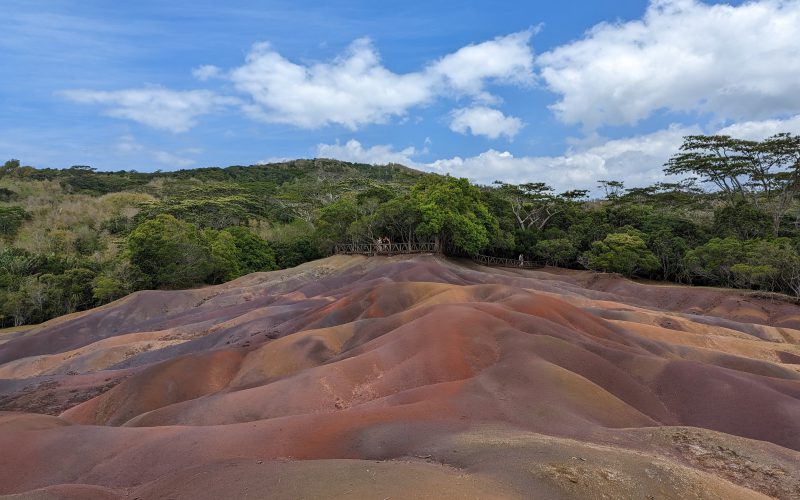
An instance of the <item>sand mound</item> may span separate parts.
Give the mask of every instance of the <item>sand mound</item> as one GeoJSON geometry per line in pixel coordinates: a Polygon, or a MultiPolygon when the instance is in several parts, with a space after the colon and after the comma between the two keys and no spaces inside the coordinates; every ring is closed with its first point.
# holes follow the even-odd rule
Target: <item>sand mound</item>
{"type": "Polygon", "coordinates": [[[616,497],[793,498],[800,494],[800,307],[728,291],[642,284],[611,276],[588,273],[490,269],[431,256],[375,258],[337,256],[283,271],[250,275],[217,287],[175,292],[141,292],[99,309],[57,319],[39,327],[7,336],[0,347],[0,409],[15,411],[0,414],[0,448],[17,452],[0,455],[0,492],[27,498],[205,498],[240,497],[250,493],[277,498],[385,497],[412,498],[616,497]]]}

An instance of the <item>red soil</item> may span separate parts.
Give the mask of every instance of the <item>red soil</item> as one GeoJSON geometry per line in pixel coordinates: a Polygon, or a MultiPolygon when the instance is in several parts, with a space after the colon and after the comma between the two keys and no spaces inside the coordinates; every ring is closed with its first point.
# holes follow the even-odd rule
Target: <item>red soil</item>
{"type": "Polygon", "coordinates": [[[398,498],[586,497],[641,498],[652,497],[797,498],[800,489],[800,307],[723,290],[650,285],[588,273],[490,269],[428,256],[385,258],[334,257],[285,271],[254,274],[224,285],[191,291],[141,292],[104,307],[55,320],[0,343],[0,410],[0,437],[0,463],[0,493],[33,498],[209,498],[255,496],[275,498],[385,497],[398,498]]]}

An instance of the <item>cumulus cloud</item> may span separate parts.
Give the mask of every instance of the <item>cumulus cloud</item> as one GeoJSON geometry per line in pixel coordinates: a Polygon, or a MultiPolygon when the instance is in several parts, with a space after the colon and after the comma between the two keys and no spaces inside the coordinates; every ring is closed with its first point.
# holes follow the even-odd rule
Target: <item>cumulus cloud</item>
{"type": "Polygon", "coordinates": [[[368,38],[357,39],[340,55],[329,61],[307,64],[290,61],[267,43],[254,44],[243,64],[226,73],[216,66],[204,64],[193,69],[192,74],[201,81],[217,78],[227,78],[235,89],[247,96],[246,101],[220,95],[208,90],[176,91],[163,88],[128,89],[115,91],[77,90],[65,91],[61,94],[78,103],[106,105],[109,116],[131,119],[156,128],[182,132],[195,125],[196,117],[236,103],[252,118],[266,122],[287,124],[309,129],[335,124],[354,130],[368,124],[384,123],[394,117],[406,117],[409,110],[443,97],[468,97],[477,102],[499,102],[486,88],[490,85],[524,85],[533,81],[533,54],[529,42],[533,31],[524,31],[463,47],[432,62],[416,71],[400,74],[392,71],[383,65],[379,53],[368,38]]]}
{"type": "Polygon", "coordinates": [[[720,129],[717,133],[723,135],[727,135],[741,139],[756,140],[761,140],[779,133],[786,132],[800,135],[800,114],[787,119],[776,119],[756,121],[749,121],[736,123],[720,129]]]}
{"type": "Polygon", "coordinates": [[[131,135],[125,135],[120,137],[116,145],[116,149],[120,152],[125,153],[131,153],[141,151],[144,149],[144,146],[140,144],[136,141],[135,137],[131,135]]]}
{"type": "Polygon", "coordinates": [[[504,135],[511,139],[521,130],[524,125],[522,121],[518,118],[504,115],[501,111],[487,107],[479,106],[474,107],[457,109],[452,112],[451,117],[450,129],[456,132],[463,134],[481,135],[496,140],[499,136],[504,135]]]}
{"type": "Polygon", "coordinates": [[[197,117],[238,102],[235,98],[220,96],[208,90],[177,91],[161,88],[144,88],[113,91],[77,90],[62,91],[62,95],[75,102],[86,104],[106,105],[106,114],[113,117],[130,119],[149,126],[174,132],[184,132],[195,126],[197,117]]]}
{"type": "Polygon", "coordinates": [[[584,149],[571,149],[559,156],[526,156],[516,157],[509,152],[491,149],[476,156],[464,158],[458,157],[439,160],[426,165],[428,170],[469,178],[476,182],[488,184],[496,180],[517,183],[536,181],[546,182],[559,190],[581,188],[595,191],[598,179],[624,180],[628,186],[641,186],[663,179],[663,164],[680,145],[685,134],[698,133],[698,129],[673,126],[668,129],[646,135],[608,141],[599,145],[584,149]]]}
{"type": "Polygon", "coordinates": [[[443,57],[428,68],[427,73],[444,79],[447,85],[457,90],[468,94],[481,95],[487,79],[508,83],[525,85],[533,81],[533,55],[529,42],[533,32],[529,30],[493,39],[482,43],[469,45],[443,57]]]}
{"type": "Polygon", "coordinates": [[[192,75],[199,80],[204,81],[221,76],[221,70],[219,67],[212,65],[202,65],[192,69],[192,75]]]}
{"type": "Polygon", "coordinates": [[[800,49],[800,2],[787,0],[765,0],[733,6],[725,4],[709,5],[693,0],[652,0],[643,19],[624,23],[602,23],[589,30],[583,38],[540,55],[537,60],[541,77],[549,89],[561,96],[551,109],[566,123],[581,123],[590,128],[606,125],[634,124],[661,109],[679,112],[707,112],[724,119],[761,120],[783,114],[800,112],[800,49]]]}
{"type": "Polygon", "coordinates": [[[596,143],[570,147],[563,155],[547,156],[515,156],[510,152],[491,149],[474,156],[445,158],[426,163],[414,160],[420,152],[411,147],[398,151],[390,145],[378,145],[366,148],[358,140],[351,140],[343,145],[317,145],[318,156],[334,158],[348,161],[373,164],[398,163],[422,170],[462,177],[481,184],[490,184],[496,180],[515,183],[544,181],[559,190],[583,188],[597,193],[597,181],[601,179],[623,180],[627,187],[645,186],[665,179],[663,168],[668,159],[679,150],[685,136],[707,133],[723,134],[745,139],[760,140],[781,132],[800,134],[800,115],[785,119],[741,122],[708,132],[697,125],[688,126],[676,124],[652,133],[611,140],[592,139],[596,143]]]}
{"type": "Polygon", "coordinates": [[[252,117],[272,122],[287,123],[305,128],[313,128],[334,123],[353,129],[368,123],[379,123],[394,115],[402,115],[409,107],[428,102],[433,95],[430,86],[423,75],[417,74],[398,75],[383,67],[377,54],[368,39],[360,39],[353,43],[345,54],[330,62],[306,66],[291,62],[272,49],[268,44],[256,44],[248,55],[245,64],[231,72],[231,78],[237,89],[249,95],[253,100],[245,109],[252,117]]]}
{"type": "Polygon", "coordinates": [[[352,139],[343,145],[337,144],[318,144],[316,149],[317,157],[326,158],[330,158],[357,163],[363,163],[377,165],[383,165],[391,163],[396,163],[408,166],[417,166],[416,162],[411,158],[418,153],[414,147],[408,147],[399,151],[395,150],[392,145],[378,145],[366,148],[357,140],[352,139]]]}
{"type": "Polygon", "coordinates": [[[244,108],[252,117],[270,122],[286,123],[305,128],[315,128],[335,123],[354,130],[366,124],[383,123],[392,117],[403,116],[413,107],[424,105],[443,95],[469,95],[479,99],[487,99],[486,85],[491,82],[518,84],[532,79],[533,54],[529,44],[531,32],[523,32],[468,46],[443,57],[419,71],[402,74],[395,73],[383,66],[378,53],[368,38],[358,39],[341,55],[331,61],[308,65],[300,64],[288,60],[266,43],[256,44],[247,56],[245,64],[233,70],[230,77],[236,88],[252,98],[244,108]]]}
{"type": "Polygon", "coordinates": [[[170,167],[179,167],[184,168],[192,166],[196,163],[194,160],[180,156],[164,151],[154,151],[153,154],[154,158],[159,162],[170,167]]]}
{"type": "Polygon", "coordinates": [[[142,144],[131,134],[127,134],[118,138],[116,145],[116,150],[124,156],[147,157],[151,158],[160,163],[170,167],[177,167],[184,168],[192,166],[196,164],[195,160],[185,156],[201,154],[204,150],[197,148],[186,148],[181,150],[176,154],[167,151],[152,149],[142,144]]]}
{"type": "Polygon", "coordinates": [[[351,140],[343,146],[321,144],[316,148],[319,156],[361,163],[382,164],[393,162],[423,170],[467,178],[480,184],[490,184],[496,180],[517,183],[538,181],[545,182],[560,190],[582,188],[596,191],[598,179],[624,180],[629,187],[646,185],[664,179],[663,164],[680,146],[684,136],[701,132],[699,128],[674,125],[667,129],[644,135],[608,141],[588,148],[571,149],[558,156],[514,156],[511,152],[491,149],[474,156],[463,158],[458,156],[426,163],[414,161],[415,149],[410,147],[399,152],[389,145],[379,145],[366,148],[358,141],[351,140]]]}

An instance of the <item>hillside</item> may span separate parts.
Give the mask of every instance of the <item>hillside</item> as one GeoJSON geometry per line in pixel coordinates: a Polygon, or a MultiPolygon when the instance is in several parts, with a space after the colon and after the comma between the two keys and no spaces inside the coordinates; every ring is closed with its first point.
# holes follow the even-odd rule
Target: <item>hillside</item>
{"type": "MultiPolygon", "coordinates": [[[[322,256],[326,252],[318,230],[319,210],[336,199],[358,196],[369,198],[372,191],[404,193],[424,174],[399,165],[376,166],[320,159],[258,165],[208,168],[149,173],[132,171],[100,172],[82,165],[64,169],[36,169],[12,160],[0,168],[0,327],[37,323],[61,315],[94,307],[143,288],[182,288],[225,281],[251,272],[290,267],[322,256]],[[141,266],[129,250],[129,237],[140,225],[161,215],[177,218],[165,231],[174,244],[172,255],[190,255],[195,259],[172,263],[183,270],[170,277],[158,276],[146,266],[169,267],[150,254],[141,266]],[[261,255],[259,260],[238,254],[261,255]]],[[[162,240],[153,243],[166,249],[170,243],[162,240]]]]}
{"type": "Polygon", "coordinates": [[[800,488],[800,307],[786,302],[769,301],[729,290],[641,284],[616,276],[577,271],[493,269],[431,255],[411,257],[334,256],[285,270],[251,274],[221,285],[181,291],[140,291],[97,309],[57,318],[38,327],[0,334],[0,408],[15,411],[0,413],[0,448],[16,452],[0,454],[0,493],[27,498],[240,498],[258,491],[274,498],[390,497],[395,498],[591,498],[603,493],[611,498],[798,498],[800,488]]]}
{"type": "Polygon", "coordinates": [[[534,261],[544,265],[618,273],[626,276],[697,285],[732,287],[800,297],[800,136],[778,134],[762,141],[743,141],[724,136],[689,136],[664,168],[674,181],[627,188],[620,180],[597,180],[602,197],[580,189],[559,193],[545,183],[474,185],[466,179],[416,171],[396,164],[377,166],[322,159],[290,161],[272,164],[145,173],[131,171],[99,172],[83,165],[64,169],[38,169],[10,159],[0,169],[0,327],[36,324],[55,317],[100,306],[136,291],[150,289],[183,289],[218,284],[252,273],[282,269],[330,255],[336,243],[370,244],[383,237],[397,243],[433,243],[447,256],[485,255],[534,261]]]}

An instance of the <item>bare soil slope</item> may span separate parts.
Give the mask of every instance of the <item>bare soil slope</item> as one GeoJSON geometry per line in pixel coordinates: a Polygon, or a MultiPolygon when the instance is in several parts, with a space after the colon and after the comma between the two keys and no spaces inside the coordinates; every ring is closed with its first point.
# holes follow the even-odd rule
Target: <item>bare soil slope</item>
{"type": "Polygon", "coordinates": [[[223,285],[194,290],[140,292],[98,309],[56,319],[39,327],[0,335],[0,482],[0,494],[26,498],[386,498],[800,498],[800,306],[750,297],[734,291],[640,284],[612,276],[572,272],[491,269],[432,256],[374,258],[337,256],[283,271],[253,274],[223,285]]]}

